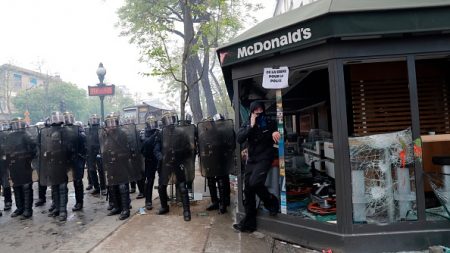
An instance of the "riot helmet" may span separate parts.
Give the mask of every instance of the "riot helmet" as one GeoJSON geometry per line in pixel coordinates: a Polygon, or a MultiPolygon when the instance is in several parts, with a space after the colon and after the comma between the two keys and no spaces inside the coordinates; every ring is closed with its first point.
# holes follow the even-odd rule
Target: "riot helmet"
{"type": "Polygon", "coordinates": [[[64,117],[59,111],[55,111],[54,113],[53,111],[50,117],[50,124],[54,125],[63,124],[65,120],[64,121],[64,117]]]}
{"type": "Polygon", "coordinates": [[[213,121],[225,120],[223,119],[225,119],[223,115],[218,113],[213,116],[213,121]]]}
{"type": "Polygon", "coordinates": [[[174,112],[165,112],[162,117],[162,122],[164,126],[173,125],[177,124],[178,120],[177,114],[174,112]]]}
{"type": "Polygon", "coordinates": [[[79,127],[79,129],[80,133],[84,133],[85,132],[83,124],[81,121],[76,121],[75,120],[74,125],[79,127]]]}
{"type": "Polygon", "coordinates": [[[0,131],[3,131],[11,129],[10,128],[10,124],[6,121],[4,121],[0,123],[0,131]]]}
{"type": "Polygon", "coordinates": [[[191,124],[192,122],[192,117],[188,112],[185,117],[185,120],[186,124],[191,124]]]}
{"type": "Polygon", "coordinates": [[[16,130],[21,129],[26,127],[26,123],[23,118],[18,117],[17,118],[13,118],[10,123],[11,128],[12,130],[16,130]]]}
{"type": "Polygon", "coordinates": [[[130,117],[127,117],[122,120],[122,124],[127,124],[125,125],[129,124],[133,124],[135,123],[134,118],[130,117]]]}
{"type": "Polygon", "coordinates": [[[106,116],[105,122],[105,126],[108,128],[116,127],[119,126],[119,116],[113,113],[106,116]]]}
{"type": "Polygon", "coordinates": [[[67,112],[67,111],[63,113],[64,119],[64,123],[67,125],[74,125],[75,121],[73,114],[71,112],[67,112]]]}
{"type": "Polygon", "coordinates": [[[89,119],[88,122],[89,125],[91,126],[95,125],[99,125],[100,123],[100,117],[96,114],[92,114],[89,119]]]}
{"type": "Polygon", "coordinates": [[[164,125],[163,124],[162,120],[158,120],[157,123],[157,129],[162,129],[164,125]]]}
{"type": "Polygon", "coordinates": [[[146,122],[147,127],[149,127],[151,129],[157,129],[158,127],[158,123],[156,119],[153,115],[151,115],[147,117],[146,122]]]}

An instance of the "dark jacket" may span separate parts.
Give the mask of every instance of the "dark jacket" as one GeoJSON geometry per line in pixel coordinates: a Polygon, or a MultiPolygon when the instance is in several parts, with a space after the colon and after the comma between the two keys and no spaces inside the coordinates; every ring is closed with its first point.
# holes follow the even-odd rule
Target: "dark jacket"
{"type": "Polygon", "coordinates": [[[272,120],[267,119],[267,123],[266,127],[262,128],[257,123],[252,129],[250,125],[250,120],[241,127],[237,134],[237,139],[238,143],[242,144],[247,142],[248,150],[248,161],[253,162],[261,160],[274,160],[275,150],[273,146],[274,142],[272,138],[272,133],[277,131],[276,124],[272,120]]]}
{"type": "Polygon", "coordinates": [[[160,131],[156,129],[152,129],[150,133],[150,137],[145,139],[144,143],[142,145],[141,149],[141,153],[147,161],[150,161],[152,165],[156,167],[162,159],[161,146],[161,135],[160,131]]]}

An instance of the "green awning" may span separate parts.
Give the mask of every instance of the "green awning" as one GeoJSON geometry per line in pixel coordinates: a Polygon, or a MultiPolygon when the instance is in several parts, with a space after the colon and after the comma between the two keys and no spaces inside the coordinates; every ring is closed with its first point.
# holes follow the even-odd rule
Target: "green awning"
{"type": "Polygon", "coordinates": [[[221,65],[223,67],[246,61],[258,57],[288,49],[306,47],[316,42],[339,37],[373,37],[393,34],[444,31],[450,30],[450,0],[320,0],[318,1],[275,17],[265,20],[222,46],[217,50],[221,65]]]}

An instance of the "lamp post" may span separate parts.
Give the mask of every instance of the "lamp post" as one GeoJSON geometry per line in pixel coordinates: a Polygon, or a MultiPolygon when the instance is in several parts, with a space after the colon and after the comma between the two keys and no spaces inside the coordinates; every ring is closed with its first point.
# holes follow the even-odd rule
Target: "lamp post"
{"type": "MultiPolygon", "coordinates": [[[[100,82],[100,83],[97,84],[97,86],[105,86],[104,82],[104,78],[106,74],[106,69],[104,68],[102,63],[100,63],[97,69],[96,73],[100,82]]],[[[99,96],[101,105],[101,117],[102,123],[104,120],[104,95],[100,95],[102,96],[99,96]]]]}

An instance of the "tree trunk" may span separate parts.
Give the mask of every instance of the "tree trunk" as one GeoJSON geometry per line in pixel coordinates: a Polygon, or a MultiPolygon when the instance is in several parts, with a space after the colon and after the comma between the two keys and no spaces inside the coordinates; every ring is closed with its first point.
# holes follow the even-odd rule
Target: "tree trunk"
{"type": "Polygon", "coordinates": [[[228,119],[230,115],[229,116],[228,107],[228,101],[229,103],[228,95],[224,93],[223,89],[222,88],[213,71],[214,67],[215,67],[216,57],[213,57],[213,60],[209,70],[209,74],[210,74],[217,89],[219,93],[220,99],[224,112],[223,112],[226,119],[228,119]]]}
{"type": "MultiPolygon", "coordinates": [[[[185,67],[186,73],[186,81],[189,88],[188,95],[189,93],[189,100],[191,109],[193,114],[193,118],[195,122],[199,122],[202,118],[202,111],[200,103],[197,76],[195,70],[192,51],[192,47],[194,40],[194,30],[192,16],[192,11],[190,7],[191,3],[191,0],[180,0],[179,2],[182,7],[183,11],[184,35],[184,56],[186,56],[182,63],[185,67]]],[[[184,113],[184,109],[181,113],[181,118],[184,119],[185,111],[184,113]]]]}
{"type": "Polygon", "coordinates": [[[207,109],[207,115],[210,116],[216,115],[217,111],[212,92],[208,73],[209,65],[209,48],[208,41],[206,37],[207,36],[202,36],[202,38],[204,49],[204,55],[203,66],[199,58],[198,54],[195,55],[195,65],[199,76],[201,76],[201,81],[206,101],[207,109]]]}
{"type": "Polygon", "coordinates": [[[196,83],[197,76],[195,66],[194,66],[192,57],[190,58],[189,58],[187,62],[186,71],[188,83],[192,83],[193,84],[189,86],[189,101],[191,109],[193,114],[193,118],[195,122],[199,122],[202,120],[203,116],[200,100],[199,91],[199,86],[197,81],[196,83]]]}

